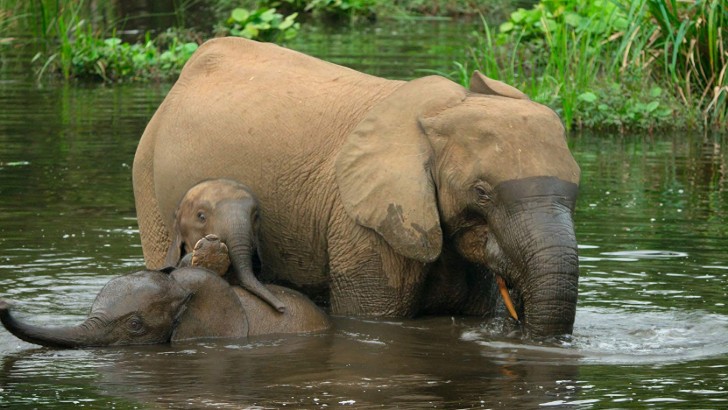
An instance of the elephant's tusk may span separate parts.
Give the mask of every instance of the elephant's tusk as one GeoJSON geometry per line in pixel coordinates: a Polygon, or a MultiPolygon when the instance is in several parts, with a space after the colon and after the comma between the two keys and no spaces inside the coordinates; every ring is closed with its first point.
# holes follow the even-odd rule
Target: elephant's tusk
{"type": "Polygon", "coordinates": [[[501,277],[496,275],[496,279],[499,289],[501,295],[504,301],[504,303],[508,311],[512,318],[518,321],[519,319],[511,299],[505,282],[501,277]]]}

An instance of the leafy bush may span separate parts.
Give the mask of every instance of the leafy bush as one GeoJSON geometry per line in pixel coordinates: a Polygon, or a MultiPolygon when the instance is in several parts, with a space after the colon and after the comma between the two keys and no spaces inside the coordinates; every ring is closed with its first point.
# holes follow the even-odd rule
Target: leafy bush
{"type": "MultiPolygon", "coordinates": [[[[65,76],[73,78],[79,78],[100,79],[107,82],[128,81],[169,78],[176,77],[186,62],[197,48],[197,43],[172,40],[164,50],[158,48],[148,34],[144,42],[132,44],[123,41],[116,37],[102,38],[94,34],[88,29],[77,29],[71,43],[69,61],[63,62],[63,57],[57,53],[48,58],[39,71],[39,78],[47,71],[63,71],[65,76]]],[[[39,60],[40,54],[35,59],[39,60]]]]}
{"type": "Polygon", "coordinates": [[[508,20],[499,26],[500,40],[506,39],[508,35],[515,33],[524,41],[543,38],[553,34],[563,26],[567,26],[579,33],[586,31],[598,36],[608,36],[618,31],[626,29],[628,23],[626,14],[614,2],[607,0],[597,0],[593,1],[581,0],[543,0],[527,10],[520,8],[512,12],[508,20]]]}
{"type": "Polygon", "coordinates": [[[223,27],[218,31],[235,36],[264,41],[274,41],[278,42],[291,39],[297,35],[300,25],[295,20],[298,14],[294,13],[287,16],[277,13],[275,8],[262,8],[252,11],[242,8],[237,8],[231,11],[230,16],[223,27]]]}
{"type": "Polygon", "coordinates": [[[629,129],[653,131],[657,129],[664,129],[688,125],[683,123],[677,124],[675,118],[686,118],[688,113],[678,111],[679,104],[659,87],[654,85],[647,90],[643,90],[645,84],[628,84],[629,92],[625,94],[625,84],[610,83],[592,91],[585,91],[577,97],[578,114],[575,120],[579,127],[598,128],[617,128],[621,133],[629,129]]]}
{"type": "Polygon", "coordinates": [[[728,8],[723,0],[697,0],[686,2],[675,0],[624,0],[620,1],[542,0],[529,10],[517,9],[496,31],[484,23],[469,61],[460,64],[455,74],[465,84],[468,68],[475,68],[494,78],[513,84],[540,102],[549,105],[561,115],[567,127],[580,126],[612,126],[620,130],[691,126],[705,124],[721,130],[728,127],[728,42],[728,8]]]}
{"type": "Polygon", "coordinates": [[[316,17],[327,20],[340,21],[353,21],[360,18],[375,19],[377,7],[385,3],[381,0],[265,0],[258,3],[270,7],[274,7],[282,10],[293,11],[301,13],[309,13],[316,17]]]}

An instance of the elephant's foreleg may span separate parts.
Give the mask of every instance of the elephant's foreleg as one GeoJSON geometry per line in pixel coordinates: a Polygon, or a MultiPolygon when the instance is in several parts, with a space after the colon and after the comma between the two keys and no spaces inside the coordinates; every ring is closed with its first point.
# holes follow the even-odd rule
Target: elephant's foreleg
{"type": "Polygon", "coordinates": [[[370,231],[370,235],[358,233],[351,236],[342,235],[340,240],[333,238],[329,240],[330,250],[330,293],[331,313],[337,315],[352,315],[382,317],[412,317],[419,312],[422,292],[425,280],[424,264],[407,259],[396,253],[386,244],[382,238],[370,231]]]}

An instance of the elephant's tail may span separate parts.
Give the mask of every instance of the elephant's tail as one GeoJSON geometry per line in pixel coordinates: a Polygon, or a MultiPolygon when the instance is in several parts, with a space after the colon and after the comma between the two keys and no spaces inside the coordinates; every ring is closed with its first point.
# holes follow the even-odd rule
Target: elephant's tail
{"type": "Polygon", "coordinates": [[[133,184],[137,216],[142,246],[146,267],[151,270],[157,270],[165,266],[165,256],[171,240],[160,213],[154,181],[154,155],[156,128],[156,120],[152,118],[140,140],[135,156],[133,166],[133,184]]]}

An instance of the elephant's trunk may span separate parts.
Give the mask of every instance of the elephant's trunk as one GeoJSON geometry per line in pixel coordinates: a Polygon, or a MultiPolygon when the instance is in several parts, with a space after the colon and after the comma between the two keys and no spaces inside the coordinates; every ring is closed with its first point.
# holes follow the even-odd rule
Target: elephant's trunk
{"type": "Polygon", "coordinates": [[[577,186],[559,181],[547,181],[551,184],[537,185],[527,180],[525,183],[502,186],[500,193],[508,202],[504,210],[508,223],[503,227],[494,227],[496,241],[505,256],[505,263],[495,271],[504,272],[506,280],[515,290],[520,299],[519,317],[528,335],[535,338],[543,338],[572,333],[577,303],[579,270],[577,246],[572,216],[577,186]],[[505,189],[517,189],[532,195],[519,197],[505,189]]]}
{"type": "Polygon", "coordinates": [[[285,312],[285,305],[264,286],[255,276],[252,266],[252,260],[253,252],[255,251],[252,238],[247,237],[247,232],[250,232],[250,228],[241,226],[233,226],[232,230],[233,234],[228,240],[227,244],[234,273],[241,286],[260,298],[279,312],[285,312]]]}
{"type": "Polygon", "coordinates": [[[553,248],[547,251],[557,261],[546,263],[530,271],[530,275],[522,289],[523,317],[526,332],[529,336],[537,338],[572,334],[576,311],[578,288],[578,266],[576,250],[571,248],[562,248],[558,250],[553,248]]]}
{"type": "Polygon", "coordinates": [[[578,291],[578,261],[577,248],[570,210],[560,207],[549,207],[541,212],[529,212],[527,219],[530,224],[535,224],[532,231],[519,240],[524,246],[526,257],[523,264],[516,264],[521,272],[516,281],[522,304],[523,321],[527,334],[532,337],[547,337],[572,333],[575,316],[578,291]]]}
{"type": "Polygon", "coordinates": [[[99,336],[91,319],[77,326],[55,327],[44,327],[32,325],[18,320],[10,313],[10,307],[8,303],[4,301],[0,301],[0,320],[8,331],[20,339],[30,343],[36,344],[49,347],[64,348],[78,348],[90,346],[99,346],[104,344],[99,336]]]}

